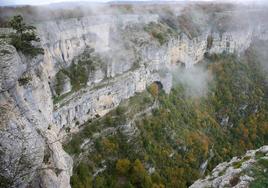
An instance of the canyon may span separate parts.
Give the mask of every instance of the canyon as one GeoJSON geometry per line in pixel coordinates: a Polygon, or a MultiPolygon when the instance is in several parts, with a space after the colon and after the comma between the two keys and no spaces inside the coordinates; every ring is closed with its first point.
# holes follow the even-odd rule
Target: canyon
{"type": "MultiPolygon", "coordinates": [[[[124,15],[105,15],[47,21],[35,24],[45,53],[34,58],[26,57],[3,39],[0,39],[0,104],[1,108],[0,153],[0,180],[11,187],[25,187],[29,185],[33,187],[70,187],[70,179],[72,175],[73,159],[63,150],[62,143],[66,141],[70,134],[79,132],[82,125],[88,121],[102,117],[119,106],[121,102],[144,91],[153,83],[160,84],[166,94],[169,94],[173,85],[173,80],[176,75],[173,70],[181,66],[189,68],[200,62],[206,54],[234,53],[239,54],[248,49],[254,39],[268,40],[268,25],[262,24],[251,26],[245,29],[220,32],[208,30],[195,37],[191,38],[186,33],[178,33],[170,36],[166,42],[162,44],[145,31],[144,27],[152,24],[163,24],[158,14],[147,14],[141,15],[128,14],[124,15]],[[81,87],[75,89],[71,77],[66,74],[60,80],[56,80],[60,71],[65,70],[72,66],[76,66],[88,56],[99,59],[98,64],[88,72],[86,84],[81,87]],[[211,37],[213,42],[208,41],[211,37]]],[[[14,31],[0,28],[1,33],[9,33],[14,31]]]]}

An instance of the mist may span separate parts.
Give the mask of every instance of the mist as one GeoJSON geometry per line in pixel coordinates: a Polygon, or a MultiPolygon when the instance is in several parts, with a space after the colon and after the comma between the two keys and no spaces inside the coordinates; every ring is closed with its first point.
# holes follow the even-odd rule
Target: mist
{"type": "MultiPolygon", "coordinates": [[[[188,34],[189,38],[197,36],[204,31],[211,29],[216,32],[221,32],[230,31],[243,28],[253,27],[258,23],[265,23],[268,17],[267,11],[257,15],[254,11],[248,11],[248,7],[259,8],[264,8],[258,5],[268,4],[266,0],[249,1],[240,1],[216,0],[203,3],[200,1],[196,2],[192,1],[184,2],[159,4],[155,3],[133,3],[128,4],[123,2],[119,3],[67,2],[41,6],[25,6],[14,8],[2,8],[0,18],[5,22],[10,17],[16,14],[22,14],[26,21],[31,22],[38,22],[74,18],[80,18],[85,16],[104,15],[119,15],[123,17],[126,14],[157,14],[161,17],[165,17],[171,24],[176,26],[181,31],[188,34]],[[178,18],[187,18],[181,21],[191,21],[184,25],[178,18]]],[[[201,66],[195,66],[185,69],[178,69],[173,72],[176,83],[183,84],[186,88],[187,95],[193,97],[205,96],[208,91],[208,86],[212,79],[211,73],[201,66]]],[[[108,57],[112,58],[120,64],[126,61],[135,61],[135,52],[133,51],[135,46],[131,45],[131,40],[135,37],[142,37],[143,39],[150,40],[150,35],[141,32],[144,26],[140,26],[137,31],[139,36],[135,33],[131,34],[132,30],[124,30],[131,37],[126,39],[124,35],[122,35],[122,31],[113,30],[113,37],[110,42],[112,45],[112,49],[108,57]]],[[[264,57],[261,61],[263,66],[268,70],[268,66],[265,61],[268,57],[264,57]]],[[[265,49],[259,49],[265,55],[265,49]]]]}
{"type": "Polygon", "coordinates": [[[209,84],[213,81],[213,77],[210,71],[208,70],[203,66],[193,66],[189,68],[177,68],[174,72],[173,70],[174,85],[176,85],[180,84],[184,87],[186,96],[196,98],[202,97],[206,96],[209,90],[209,84]]]}

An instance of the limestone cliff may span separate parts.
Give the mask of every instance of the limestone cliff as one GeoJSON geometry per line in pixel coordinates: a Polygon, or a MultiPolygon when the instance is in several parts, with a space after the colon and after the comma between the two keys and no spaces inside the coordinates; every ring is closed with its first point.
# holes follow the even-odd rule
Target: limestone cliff
{"type": "MultiPolygon", "coordinates": [[[[135,47],[140,46],[135,52],[138,56],[138,65],[135,66],[136,57],[131,58],[131,49],[122,52],[114,51],[114,41],[109,38],[111,34],[105,37],[108,41],[102,41],[105,45],[100,49],[109,49],[107,53],[111,53],[113,57],[109,57],[104,71],[100,69],[96,70],[88,87],[72,94],[66,97],[55,106],[54,114],[54,123],[60,126],[60,128],[67,127],[74,127],[76,123],[80,124],[93,117],[100,115],[102,116],[115,107],[124,99],[128,98],[138,92],[144,90],[146,86],[155,81],[160,81],[168,94],[171,87],[172,77],[169,70],[181,63],[185,64],[186,67],[191,66],[202,60],[206,52],[213,53],[220,53],[224,52],[233,53],[240,53],[247,49],[254,37],[264,38],[268,36],[263,34],[262,30],[258,31],[251,30],[230,32],[221,34],[208,32],[192,40],[184,34],[178,36],[170,39],[169,42],[161,46],[153,42],[143,44],[150,40],[150,36],[140,30],[138,35],[131,36],[135,26],[133,28],[129,28],[129,34],[127,29],[124,29],[124,33],[117,31],[120,35],[125,35],[124,42],[129,40],[131,44],[126,43],[135,47]],[[213,41],[210,48],[208,48],[208,37],[212,37],[213,41]],[[128,58],[122,58],[125,54],[129,54],[128,58]],[[135,40],[142,40],[137,42],[135,40]],[[97,76],[98,81],[95,80],[97,76]]],[[[62,49],[59,54],[65,54],[65,49],[62,49]]],[[[73,49],[71,43],[66,49],[73,49]]],[[[52,59],[64,57],[55,55],[52,59]]],[[[54,64],[54,61],[48,61],[47,64],[54,64]]],[[[65,39],[65,43],[67,44],[70,39],[65,39]]],[[[110,29],[116,27],[111,24],[110,29]]],[[[101,24],[95,27],[102,27],[101,24]]],[[[122,40],[122,48],[124,48],[122,40]]],[[[55,52],[59,51],[56,48],[55,52]]],[[[92,45],[97,48],[96,45],[92,45]]],[[[78,54],[79,52],[74,53],[78,54]]]]}
{"type": "Polygon", "coordinates": [[[1,69],[0,80],[1,127],[0,148],[0,179],[4,187],[25,187],[29,182],[34,187],[70,187],[69,180],[72,173],[72,159],[63,150],[61,144],[67,131],[79,131],[79,125],[90,119],[104,115],[119,105],[120,102],[146,89],[147,86],[154,82],[160,82],[164,89],[168,94],[172,86],[172,77],[171,70],[180,63],[190,66],[202,60],[206,52],[212,53],[231,52],[242,52],[248,47],[254,37],[263,38],[268,37],[264,27],[260,26],[256,29],[250,28],[246,30],[222,33],[216,33],[208,31],[193,39],[188,38],[186,34],[179,34],[171,38],[165,43],[161,45],[146,32],[143,27],[151,22],[158,23],[159,19],[158,15],[127,15],[123,17],[109,15],[43,22],[37,25],[38,31],[45,54],[32,59],[27,58],[15,50],[15,48],[2,41],[0,48],[0,65],[1,69]],[[86,83],[81,87],[74,89],[75,85],[72,84],[69,67],[78,66],[88,54],[92,57],[99,58],[101,63],[90,67],[92,63],[81,69],[88,73],[86,83]],[[57,94],[56,88],[57,84],[57,75],[64,69],[63,83],[61,92],[57,94]],[[88,47],[94,48],[96,52],[87,52],[88,47]],[[213,42],[209,42],[208,37],[213,37],[213,42]]]}
{"type": "MultiPolygon", "coordinates": [[[[55,178],[58,186],[69,186],[69,180],[72,170],[72,160],[63,150],[57,136],[57,129],[55,125],[51,124],[52,120],[52,116],[53,104],[50,89],[47,80],[47,76],[42,67],[43,61],[43,57],[38,57],[32,60],[27,59],[23,55],[16,52],[15,48],[2,41],[0,49],[1,55],[1,96],[0,100],[1,108],[1,160],[1,187],[25,187],[36,175],[38,171],[42,172],[42,177],[47,180],[55,178]],[[46,156],[50,156],[48,161],[45,161],[46,156]],[[56,169],[58,172],[57,176],[55,173],[56,169]]],[[[44,187],[48,187],[47,183],[52,181],[46,181],[38,183],[44,187]]]]}

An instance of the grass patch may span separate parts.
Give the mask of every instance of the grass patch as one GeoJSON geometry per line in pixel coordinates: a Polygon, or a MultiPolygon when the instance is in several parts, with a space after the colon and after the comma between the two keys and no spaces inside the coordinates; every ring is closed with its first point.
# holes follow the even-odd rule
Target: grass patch
{"type": "Polygon", "coordinates": [[[247,161],[251,159],[251,157],[249,156],[245,156],[243,159],[243,161],[247,161]]]}
{"type": "Polygon", "coordinates": [[[239,161],[235,161],[237,162],[232,163],[232,166],[236,169],[240,168],[242,165],[243,161],[241,160],[239,161]]]}
{"type": "Polygon", "coordinates": [[[252,158],[249,156],[245,156],[244,158],[239,161],[232,163],[232,166],[236,169],[241,167],[244,162],[249,160],[250,159],[252,158]]]}

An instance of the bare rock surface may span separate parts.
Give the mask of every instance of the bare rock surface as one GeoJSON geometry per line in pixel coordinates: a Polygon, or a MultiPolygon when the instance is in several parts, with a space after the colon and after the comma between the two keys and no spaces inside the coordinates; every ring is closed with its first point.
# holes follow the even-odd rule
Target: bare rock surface
{"type": "MultiPolygon", "coordinates": [[[[222,163],[215,167],[210,175],[202,179],[197,180],[194,184],[189,187],[192,188],[204,188],[208,187],[215,188],[232,187],[239,188],[245,188],[249,187],[250,183],[256,179],[253,176],[255,175],[250,173],[251,169],[255,166],[256,166],[260,157],[257,155],[268,156],[268,146],[264,146],[259,149],[255,150],[251,150],[246,153],[243,157],[237,158],[239,157],[234,157],[231,161],[222,163]]],[[[265,160],[265,157],[262,158],[265,160]]]]}

